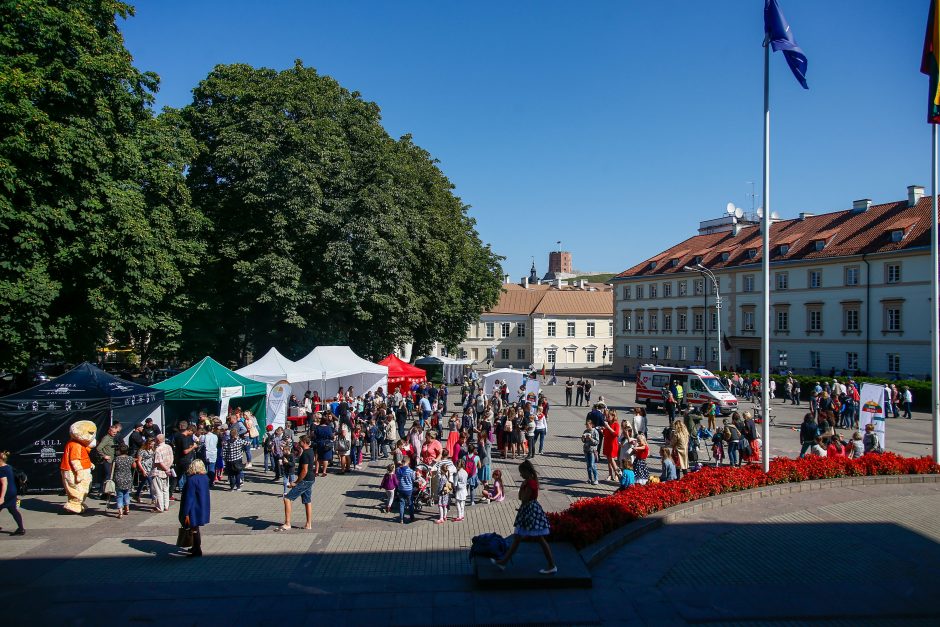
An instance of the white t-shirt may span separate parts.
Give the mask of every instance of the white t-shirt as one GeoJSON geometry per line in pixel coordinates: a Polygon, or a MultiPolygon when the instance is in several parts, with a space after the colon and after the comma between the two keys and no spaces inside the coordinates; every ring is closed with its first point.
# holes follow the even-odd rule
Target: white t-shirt
{"type": "Polygon", "coordinates": [[[455,493],[455,498],[459,500],[466,500],[468,493],[468,474],[465,469],[460,469],[456,474],[456,479],[454,483],[455,493]]]}

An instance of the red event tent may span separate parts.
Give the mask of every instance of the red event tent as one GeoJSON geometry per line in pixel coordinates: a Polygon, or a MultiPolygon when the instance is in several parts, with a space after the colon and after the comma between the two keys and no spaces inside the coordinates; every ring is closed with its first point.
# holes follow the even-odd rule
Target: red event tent
{"type": "Polygon", "coordinates": [[[403,361],[393,354],[389,354],[385,359],[377,363],[388,368],[388,391],[391,393],[401,386],[403,392],[407,390],[412,384],[426,380],[426,371],[403,361]]]}

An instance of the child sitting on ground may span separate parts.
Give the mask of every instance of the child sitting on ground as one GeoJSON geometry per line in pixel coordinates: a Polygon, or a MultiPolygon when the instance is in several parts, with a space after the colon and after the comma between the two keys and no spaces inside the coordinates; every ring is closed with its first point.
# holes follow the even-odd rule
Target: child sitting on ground
{"type": "Polygon", "coordinates": [[[722,437],[722,432],[718,429],[711,438],[712,442],[712,457],[714,460],[716,467],[721,465],[724,458],[724,449],[722,437]]]}
{"type": "Polygon", "coordinates": [[[632,486],[636,483],[635,474],[632,468],[632,462],[628,456],[623,461],[621,468],[620,484],[617,492],[624,490],[632,486]]]}
{"type": "Polygon", "coordinates": [[[500,502],[505,499],[503,482],[501,470],[495,470],[493,473],[493,485],[490,487],[484,488],[482,495],[483,500],[487,502],[500,502]]]}
{"type": "Polygon", "coordinates": [[[386,468],[387,472],[383,477],[381,481],[380,486],[385,492],[383,503],[380,510],[387,513],[390,512],[394,500],[395,494],[398,484],[398,480],[395,472],[395,468],[394,464],[388,464],[386,468]]]}

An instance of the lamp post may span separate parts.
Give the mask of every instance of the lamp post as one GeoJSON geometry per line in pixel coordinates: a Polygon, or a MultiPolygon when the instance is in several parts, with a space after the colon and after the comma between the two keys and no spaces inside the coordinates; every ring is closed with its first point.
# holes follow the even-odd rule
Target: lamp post
{"type": "MultiPolygon", "coordinates": [[[[715,302],[717,322],[717,342],[718,364],[718,370],[722,371],[721,320],[721,303],[719,291],[719,281],[713,272],[704,267],[701,263],[697,263],[694,267],[690,266],[684,266],[683,270],[697,272],[711,280],[715,291],[715,302]]],[[[703,324],[706,340],[706,353],[707,351],[707,318],[703,324]]],[[[704,356],[707,364],[707,354],[704,356]]],[[[707,313],[707,305],[706,307],[706,315],[707,313]]]]}

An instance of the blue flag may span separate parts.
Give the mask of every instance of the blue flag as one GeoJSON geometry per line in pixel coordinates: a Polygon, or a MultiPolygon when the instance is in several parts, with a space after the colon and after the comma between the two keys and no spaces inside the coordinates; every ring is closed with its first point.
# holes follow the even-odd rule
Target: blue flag
{"type": "Polygon", "coordinates": [[[804,89],[809,89],[806,80],[807,59],[801,48],[796,43],[789,26],[778,5],[777,0],[765,0],[764,18],[765,26],[765,33],[773,51],[782,51],[791,70],[804,89]]]}

